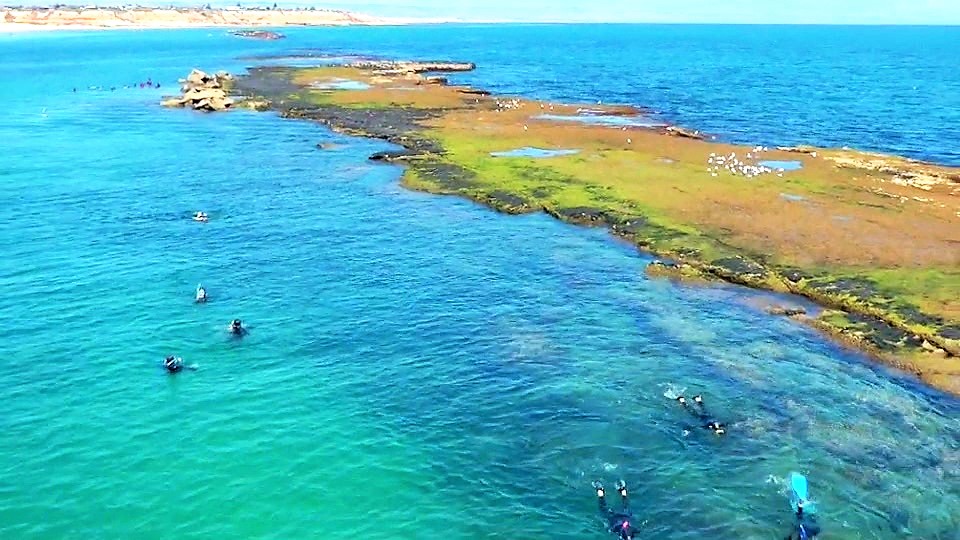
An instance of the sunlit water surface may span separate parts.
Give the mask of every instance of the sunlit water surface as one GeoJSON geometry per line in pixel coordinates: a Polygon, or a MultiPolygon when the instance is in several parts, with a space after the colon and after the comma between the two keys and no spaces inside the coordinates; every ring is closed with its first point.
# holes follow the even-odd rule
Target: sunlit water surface
{"type": "MultiPolygon", "coordinates": [[[[634,508],[645,538],[783,538],[790,527],[783,480],[792,469],[808,473],[827,539],[956,539],[960,523],[960,430],[957,401],[881,369],[797,325],[761,314],[755,293],[735,288],[685,288],[644,278],[645,257],[600,231],[569,227],[544,216],[506,217],[464,201],[409,192],[398,186],[399,169],[365,161],[382,144],[337,136],[315,125],[244,112],[210,116],[159,109],[157,101],[190,67],[241,69],[240,57],[310,47],[487,61],[475,78],[536,96],[537,79],[518,86],[517,58],[505,50],[495,54],[489,38],[531,47],[523,27],[497,29],[459,28],[463,41],[447,41],[452,29],[296,30],[283,42],[245,41],[207,30],[0,37],[0,203],[0,360],[7,369],[0,381],[0,538],[604,538],[589,482],[625,478],[633,487],[634,508]],[[730,424],[727,437],[683,429],[692,421],[670,398],[703,391],[715,417],[730,424]],[[168,377],[159,366],[166,354],[179,354],[199,369],[168,377]],[[251,332],[242,342],[228,338],[224,325],[235,316],[245,319],[251,332]],[[192,304],[193,289],[201,281],[210,291],[209,305],[192,304]],[[165,85],[159,90],[122,87],[149,77],[165,85]],[[195,209],[211,213],[207,225],[188,219],[195,209]]],[[[587,89],[552,79],[541,95],[621,100],[641,83],[612,76],[587,89]]],[[[710,110],[714,126],[745,126],[740,104],[710,110]]],[[[597,70],[616,61],[589,55],[568,60],[597,70]]],[[[740,55],[764,56],[747,36],[740,55]]],[[[811,130],[803,142],[831,142],[811,130]]],[[[591,30],[577,27],[571,48],[591,30]]],[[[873,137],[845,143],[877,146],[873,137]]],[[[918,130],[931,118],[913,116],[918,130]]],[[[648,86],[633,101],[656,93],[648,86]]],[[[947,162],[950,149],[933,150],[947,162]]]]}

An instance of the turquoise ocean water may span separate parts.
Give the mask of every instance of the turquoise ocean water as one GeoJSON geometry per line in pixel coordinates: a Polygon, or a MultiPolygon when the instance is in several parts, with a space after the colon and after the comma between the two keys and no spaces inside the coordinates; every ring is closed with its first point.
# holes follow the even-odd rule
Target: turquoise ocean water
{"type": "Polygon", "coordinates": [[[652,105],[666,118],[709,129],[726,138],[771,143],[850,144],[955,163],[958,75],[943,72],[953,29],[838,29],[826,39],[822,29],[762,29],[627,27],[476,27],[294,30],[281,42],[244,41],[214,30],[0,36],[0,351],[5,373],[0,382],[0,538],[54,539],[83,538],[605,538],[589,481],[627,479],[644,539],[783,538],[790,527],[784,479],[792,469],[808,473],[827,539],[957,539],[960,523],[960,404],[755,307],[759,294],[732,287],[690,288],[644,278],[645,257],[598,231],[567,226],[543,216],[506,217],[461,200],[408,192],[397,185],[400,169],[365,161],[382,143],[334,135],[318,126],[245,111],[212,116],[160,109],[157,99],[191,68],[240,70],[248,57],[316,47],[328,52],[478,60],[482,69],[460,78],[502,91],[563,99],[597,99],[652,105]],[[700,391],[731,434],[683,431],[690,420],[668,397],[700,391]],[[808,43],[813,65],[769,65],[770,42],[808,43]],[[893,110],[870,93],[892,95],[917,85],[925,94],[893,110]],[[866,98],[856,85],[871,63],[894,66],[909,52],[910,61],[874,77],[866,98]],[[766,85],[732,87],[749,69],[774,70],[779,80],[766,85]],[[168,377],[159,366],[166,354],[179,354],[199,369],[168,377]],[[238,316],[252,329],[242,342],[228,338],[224,326],[238,316]],[[688,84],[700,65],[716,74],[715,87],[688,84]],[[193,289],[201,281],[210,291],[209,305],[192,304],[193,289]],[[164,85],[158,90],[122,87],[150,77],[164,85]],[[208,225],[188,219],[199,208],[212,214],[208,225]],[[809,91],[795,93],[786,82],[803,79],[809,91]],[[597,52],[624,42],[616,59],[597,52]],[[317,142],[338,143],[334,150],[318,151],[317,142]],[[723,46],[701,46],[719,34],[723,46]],[[616,66],[632,65],[629,79],[616,66]],[[670,43],[658,52],[646,43],[670,43]]]}

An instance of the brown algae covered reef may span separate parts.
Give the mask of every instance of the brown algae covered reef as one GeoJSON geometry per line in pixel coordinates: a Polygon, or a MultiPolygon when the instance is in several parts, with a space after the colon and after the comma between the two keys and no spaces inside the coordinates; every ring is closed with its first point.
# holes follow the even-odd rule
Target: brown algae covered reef
{"type": "Polygon", "coordinates": [[[318,121],[341,133],[384,139],[403,148],[370,157],[406,165],[402,185],[415,190],[466,197],[511,215],[542,211],[570,223],[607,227],[613,234],[668,260],[651,266],[650,273],[677,279],[721,280],[755,288],[804,296],[827,309],[813,316],[791,311],[784,312],[952,394],[960,394],[960,170],[897,157],[842,149],[749,147],[715,142],[694,131],[650,121],[641,108],[600,104],[566,104],[491,95],[483,90],[449,84],[441,72],[473,70],[473,64],[368,61],[327,67],[258,67],[236,80],[233,92],[266,104],[286,117],[318,121]]]}

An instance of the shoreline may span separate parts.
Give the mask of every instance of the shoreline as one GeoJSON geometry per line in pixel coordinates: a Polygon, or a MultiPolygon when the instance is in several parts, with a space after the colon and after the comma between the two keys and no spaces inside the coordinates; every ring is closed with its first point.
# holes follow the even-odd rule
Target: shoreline
{"type": "Polygon", "coordinates": [[[114,30],[118,29],[139,30],[151,30],[205,28],[272,28],[370,26],[401,26],[417,24],[438,24],[446,21],[427,19],[377,17],[364,14],[340,10],[220,8],[216,9],[186,8],[150,8],[146,7],[124,8],[107,7],[93,8],[70,7],[54,8],[9,8],[0,8],[0,33],[24,33],[37,32],[114,30]]]}
{"type": "MultiPolygon", "coordinates": [[[[912,260],[913,251],[889,253],[883,244],[871,256],[891,268],[858,270],[867,260],[861,235],[878,233],[921,241],[909,232],[918,222],[925,229],[937,224],[948,229],[937,243],[949,246],[960,229],[960,170],[900,158],[844,149],[795,148],[763,149],[764,158],[802,163],[803,170],[755,178],[732,173],[705,172],[707,151],[740,152],[744,147],[705,140],[701,133],[670,126],[616,126],[550,121],[541,114],[578,115],[585,110],[614,119],[632,118],[645,112],[635,107],[563,104],[493,96],[480,89],[447,85],[445,78],[428,74],[444,71],[443,66],[377,62],[321,68],[256,68],[237,80],[234,91],[259,100],[257,110],[273,109],[285,117],[316,121],[342,133],[386,140],[404,149],[375,155],[371,159],[404,165],[403,186],[414,190],[465,197],[507,214],[543,212],[568,223],[604,228],[643,251],[669,260],[647,273],[671,279],[721,281],[760,290],[797,295],[826,309],[816,315],[777,313],[805,324],[892,367],[911,373],[930,386],[960,396],[960,323],[955,314],[959,276],[949,250],[927,262],[912,260]],[[850,232],[846,220],[826,220],[812,232],[831,239],[825,244],[783,229],[783,221],[795,228],[823,209],[868,223],[876,219],[887,223],[850,232]],[[511,147],[576,148],[574,152],[544,159],[526,156],[503,158],[490,156],[511,147]],[[759,212],[756,220],[730,221],[729,212],[759,212]],[[630,168],[641,168],[652,186],[639,185],[630,168]],[[929,265],[915,270],[897,263],[905,257],[908,262],[929,265]],[[777,197],[786,186],[796,199],[777,197]],[[810,252],[826,261],[809,264],[810,252]],[[930,284],[910,286],[922,275],[930,284]],[[765,206],[775,205],[772,216],[764,214],[765,206]],[[345,81],[366,87],[339,86],[345,81]],[[834,198],[819,197],[826,189],[834,198]],[[816,204],[802,202],[817,196],[816,204]]],[[[465,71],[463,63],[448,71],[465,71]]]]}
{"type": "MultiPolygon", "coordinates": [[[[0,34],[32,34],[76,31],[81,32],[114,31],[187,30],[195,29],[200,30],[206,29],[211,30],[220,29],[229,30],[252,29],[275,29],[334,27],[352,26],[345,24],[326,24],[306,25],[298,24],[276,25],[241,24],[216,24],[150,25],[103,26],[74,24],[60,25],[17,23],[0,23],[0,34]]],[[[443,24],[441,23],[428,23],[417,21],[410,22],[392,22],[361,24],[357,24],[353,26],[405,26],[419,24],[443,24]]]]}

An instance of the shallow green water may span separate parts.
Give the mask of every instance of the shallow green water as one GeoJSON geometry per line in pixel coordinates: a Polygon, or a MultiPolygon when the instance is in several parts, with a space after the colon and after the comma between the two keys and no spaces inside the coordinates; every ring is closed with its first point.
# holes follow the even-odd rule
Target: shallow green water
{"type": "Polygon", "coordinates": [[[827,538],[955,539],[960,522],[960,425],[957,402],[872,365],[790,322],[765,316],[754,307],[756,295],[738,288],[680,288],[643,277],[644,258],[598,231],[568,227],[543,216],[505,217],[460,200],[407,192],[397,186],[398,169],[365,162],[378,143],[335,136],[317,126],[248,113],[208,116],[158,109],[154,90],[88,91],[86,81],[133,81],[153,75],[169,86],[213,40],[225,48],[204,61],[230,63],[233,42],[193,32],[177,45],[194,52],[173,51],[152,33],[83,42],[48,38],[28,49],[74,55],[53,71],[27,63],[0,69],[8,113],[0,122],[5,151],[0,156],[0,355],[8,369],[0,384],[0,538],[604,538],[589,482],[627,479],[645,538],[778,538],[787,533],[789,514],[782,481],[792,469],[808,473],[827,538]],[[669,397],[701,391],[731,433],[722,439],[700,430],[684,435],[690,419],[669,397]],[[159,366],[163,356],[176,353],[200,368],[170,377],[159,366]],[[224,326],[235,316],[246,320],[252,332],[242,342],[228,338],[224,326]],[[210,304],[191,303],[196,283],[209,287],[210,304]],[[122,47],[156,50],[150,59],[123,56],[122,47]],[[193,223],[188,215],[201,208],[212,215],[210,224],[193,223]],[[318,151],[320,141],[340,143],[336,150],[318,151]]]}

